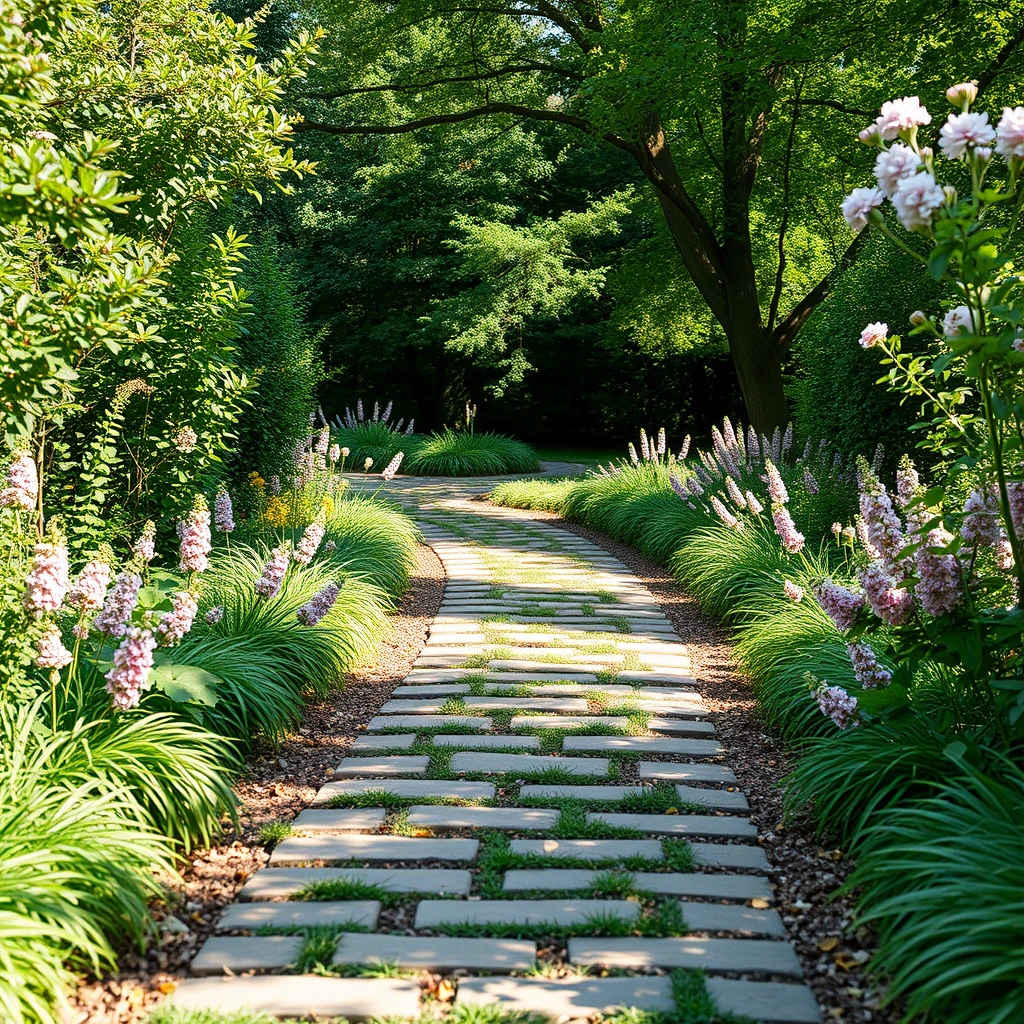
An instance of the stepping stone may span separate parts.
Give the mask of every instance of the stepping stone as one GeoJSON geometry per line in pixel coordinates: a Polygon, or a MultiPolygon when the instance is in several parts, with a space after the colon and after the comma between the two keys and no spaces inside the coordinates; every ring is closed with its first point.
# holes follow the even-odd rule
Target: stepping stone
{"type": "Polygon", "coordinates": [[[444,670],[413,670],[404,678],[403,683],[441,683],[456,682],[468,675],[474,674],[472,669],[446,669],[444,670]]]}
{"type": "Polygon", "coordinates": [[[563,743],[563,750],[612,751],[644,751],[654,753],[666,753],[694,757],[708,757],[723,755],[726,750],[715,740],[689,740],[643,736],[567,736],[563,743]]]}
{"type": "Polygon", "coordinates": [[[529,941],[491,938],[415,937],[398,935],[348,934],[341,937],[334,958],[334,964],[392,964],[402,969],[444,971],[462,968],[502,973],[529,970],[535,966],[537,952],[536,944],[529,941]]]}
{"type": "Polygon", "coordinates": [[[511,719],[510,726],[512,730],[529,728],[536,729],[583,728],[598,725],[605,727],[625,730],[629,724],[629,720],[625,717],[596,715],[592,716],[539,716],[518,716],[511,719]]]}
{"type": "Polygon", "coordinates": [[[618,673],[618,679],[624,681],[650,683],[654,684],[659,683],[678,685],[689,685],[696,688],[698,684],[695,678],[686,670],[672,671],[663,668],[658,670],[626,670],[618,673]]]}
{"type": "Polygon", "coordinates": [[[539,809],[516,807],[454,807],[442,805],[429,805],[409,807],[409,822],[414,825],[439,829],[462,828],[483,828],[522,831],[545,830],[557,825],[561,812],[556,809],[539,809]]]}
{"type": "Polygon", "coordinates": [[[451,715],[420,714],[415,715],[376,716],[368,722],[367,730],[372,733],[390,729],[416,729],[422,731],[447,727],[456,727],[466,731],[485,732],[492,727],[492,719],[484,717],[451,715]]]}
{"type": "Polygon", "coordinates": [[[752,822],[732,816],[689,814],[640,814],[604,812],[588,812],[587,821],[599,821],[610,825],[633,828],[654,834],[669,835],[700,835],[742,838],[757,838],[757,827],[752,822]]]}
{"type": "Polygon", "coordinates": [[[526,748],[539,749],[540,745],[540,738],[535,736],[485,735],[469,735],[447,734],[442,733],[434,736],[432,745],[439,746],[478,749],[526,748]]]}
{"type": "MultiPolygon", "coordinates": [[[[684,716],[694,714],[692,710],[672,707],[667,714],[679,717],[653,717],[648,720],[647,727],[652,732],[662,733],[678,736],[698,738],[703,737],[710,738],[715,735],[715,729],[712,723],[703,721],[690,721],[684,716]]],[[[659,711],[666,712],[666,707],[659,707],[659,711]]],[[[642,703],[641,708],[647,710],[642,703]]]]}
{"type": "Polygon", "coordinates": [[[543,1014],[555,1020],[591,1018],[600,1015],[611,1016],[626,1008],[670,1014],[675,1011],[670,977],[629,977],[599,978],[579,977],[564,981],[551,981],[534,978],[498,978],[478,977],[460,979],[456,1003],[464,1005],[497,1006],[503,1011],[543,1014]]]}
{"type": "Polygon", "coordinates": [[[375,735],[361,735],[356,738],[350,749],[355,752],[378,749],[397,748],[408,748],[416,741],[416,733],[407,734],[390,734],[385,736],[375,735]]]}
{"type": "Polygon", "coordinates": [[[732,770],[723,765],[709,764],[691,764],[672,762],[645,762],[641,761],[639,765],[639,776],[641,780],[698,782],[707,783],[736,784],[737,780],[732,770]]]}
{"type": "MultiPolygon", "coordinates": [[[[581,689],[579,685],[571,683],[543,683],[533,687],[532,696],[574,696],[579,695],[581,689]]],[[[632,687],[627,685],[605,684],[599,684],[581,688],[586,691],[600,693],[606,696],[632,700],[638,699],[637,691],[632,687]]]]}
{"type": "Polygon", "coordinates": [[[574,775],[586,775],[607,776],[609,769],[608,759],[514,754],[461,752],[454,755],[451,762],[451,772],[514,773],[530,774],[555,769],[574,775]]]}
{"type": "Polygon", "coordinates": [[[305,940],[302,936],[258,936],[236,937],[215,936],[207,939],[191,963],[190,972],[197,977],[240,973],[248,971],[280,970],[296,962],[305,940]]]}
{"type": "Polygon", "coordinates": [[[293,822],[295,829],[324,832],[346,832],[375,830],[382,824],[386,813],[384,808],[371,808],[335,809],[304,809],[293,822]]]}
{"type": "Polygon", "coordinates": [[[420,756],[396,756],[376,758],[368,757],[346,757],[334,771],[334,778],[343,778],[357,776],[383,776],[413,774],[425,774],[429,761],[427,754],[420,756]]]}
{"type": "Polygon", "coordinates": [[[581,786],[562,784],[526,784],[521,787],[519,793],[520,799],[551,799],[564,798],[594,801],[617,801],[622,799],[628,794],[644,793],[644,788],[639,786],[624,786],[606,785],[581,786]]]}
{"type": "Polygon", "coordinates": [[[446,924],[496,924],[527,925],[550,924],[562,926],[580,925],[597,916],[614,916],[633,921],[640,913],[640,904],[631,901],[606,899],[540,900],[482,900],[473,902],[453,900],[423,900],[418,903],[414,926],[418,931],[446,924]]]}
{"type": "Polygon", "coordinates": [[[469,800],[492,799],[495,795],[495,787],[492,783],[443,780],[352,780],[327,783],[318,792],[313,801],[314,806],[328,803],[334,798],[340,795],[362,794],[370,792],[383,792],[398,796],[411,798],[442,797],[469,800]]]}
{"type": "Polygon", "coordinates": [[[420,986],[416,979],[376,978],[334,978],[311,975],[272,975],[266,976],[190,979],[180,982],[167,1003],[179,1009],[224,1013],[263,1013],[282,1018],[305,1018],[309,1016],[357,1019],[382,1017],[415,1018],[419,1016],[420,986]]]}
{"type": "MultiPolygon", "coordinates": [[[[567,667],[565,663],[538,662],[522,660],[491,660],[488,667],[493,670],[506,670],[519,672],[540,673],[554,674],[559,673],[565,674],[567,667]]],[[[590,664],[572,663],[569,669],[573,674],[583,673],[596,674],[605,671],[606,666],[599,664],[590,664]]],[[[559,674],[554,678],[562,678],[559,674]]]]}
{"type": "Polygon", "coordinates": [[[510,697],[471,697],[464,700],[467,708],[486,710],[506,709],[563,712],[586,712],[589,704],[585,698],[528,697],[524,698],[510,697]]]}
{"type": "Polygon", "coordinates": [[[728,812],[743,813],[750,811],[746,796],[738,790],[730,791],[719,789],[712,789],[677,785],[676,790],[681,801],[700,805],[709,809],[728,812]]]}
{"type": "Polygon", "coordinates": [[[681,902],[679,904],[690,933],[717,932],[732,932],[753,936],[786,937],[786,931],[781,918],[776,910],[758,910],[746,906],[722,905],[711,903],[681,902]]]}
{"type": "Polygon", "coordinates": [[[470,684],[448,683],[440,684],[427,684],[405,685],[397,687],[393,692],[392,696],[397,699],[405,699],[415,697],[444,696],[454,696],[468,694],[470,690],[470,684]]]}
{"type": "MultiPolygon", "coordinates": [[[[746,900],[757,898],[769,900],[774,897],[766,877],[709,873],[631,872],[637,890],[653,892],[658,894],[713,899],[746,900]]],[[[595,880],[608,872],[602,870],[549,868],[508,870],[505,874],[503,887],[504,891],[526,891],[590,889],[595,880]]]]}
{"type": "Polygon", "coordinates": [[[423,698],[419,699],[391,699],[381,706],[380,711],[381,715],[401,715],[405,716],[427,714],[437,714],[447,701],[443,699],[433,698],[423,698]]]}
{"type": "Polygon", "coordinates": [[[233,903],[227,906],[217,924],[217,929],[221,931],[240,930],[254,930],[265,927],[284,928],[352,924],[371,929],[376,927],[381,905],[377,900],[359,901],[307,901],[244,903],[233,903]]]}
{"type": "MultiPolygon", "coordinates": [[[[552,678],[550,673],[503,671],[488,671],[480,673],[481,677],[491,684],[498,683],[550,683],[552,678]]],[[[566,666],[567,670],[559,673],[559,678],[571,684],[597,683],[597,674],[576,672],[571,666],[566,666]]],[[[550,694],[552,690],[547,687],[538,686],[534,693],[539,693],[542,689],[550,694]]]]}
{"type": "Polygon", "coordinates": [[[271,867],[313,861],[331,861],[356,859],[393,861],[412,860],[442,860],[471,861],[475,858],[479,843],[474,839],[437,839],[382,835],[345,834],[333,836],[289,837],[274,847],[269,863],[271,867]]]}
{"type": "Polygon", "coordinates": [[[794,951],[788,942],[747,939],[695,939],[684,937],[667,938],[570,938],[568,945],[569,961],[582,965],[602,965],[607,967],[635,969],[648,967],[683,968],[741,973],[752,972],[798,976],[802,975],[802,969],[794,951]]]}
{"type": "Polygon", "coordinates": [[[572,840],[547,838],[538,840],[526,839],[512,840],[510,845],[511,853],[542,856],[553,858],[572,858],[593,861],[619,860],[629,857],[643,857],[652,861],[660,861],[664,859],[662,844],[660,840],[648,840],[580,839],[572,840]]]}
{"type": "Polygon", "coordinates": [[[736,869],[770,870],[766,852],[758,846],[748,845],[690,842],[689,846],[695,863],[713,867],[736,869]]]}
{"type": "Polygon", "coordinates": [[[757,1020],[765,1024],[819,1024],[820,1014],[816,999],[811,989],[805,985],[770,982],[759,982],[712,977],[705,979],[706,990],[720,1011],[757,1020]]]}

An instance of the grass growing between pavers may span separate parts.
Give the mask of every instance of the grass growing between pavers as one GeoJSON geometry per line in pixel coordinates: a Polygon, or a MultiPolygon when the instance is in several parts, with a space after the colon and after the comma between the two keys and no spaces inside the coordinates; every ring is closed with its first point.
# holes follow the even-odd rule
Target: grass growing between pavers
{"type": "Polygon", "coordinates": [[[616,813],[670,814],[675,813],[705,813],[707,809],[697,804],[680,800],[675,786],[670,783],[660,782],[650,786],[638,787],[629,791],[619,800],[589,799],[585,797],[522,797],[517,799],[518,805],[526,807],[561,807],[566,800],[582,806],[588,811],[600,811],[616,813]]]}
{"type": "Polygon", "coordinates": [[[349,878],[343,878],[309,882],[299,890],[288,897],[289,901],[327,902],[332,901],[377,900],[384,906],[393,906],[408,898],[408,894],[392,892],[381,886],[349,878]]]}
{"type": "Polygon", "coordinates": [[[331,798],[325,806],[329,808],[362,808],[373,807],[396,808],[409,807],[415,805],[438,805],[472,807],[496,806],[496,800],[492,798],[463,798],[447,796],[404,796],[385,791],[367,791],[362,793],[339,794],[331,798]]]}
{"type": "Polygon", "coordinates": [[[569,797],[557,801],[561,813],[558,822],[546,834],[552,838],[561,839],[643,839],[646,834],[639,830],[626,827],[609,825],[600,821],[591,821],[587,819],[587,804],[569,797]]]}
{"type": "Polygon", "coordinates": [[[272,847],[294,833],[294,823],[290,820],[276,820],[262,824],[258,831],[259,842],[265,846],[272,847]]]}

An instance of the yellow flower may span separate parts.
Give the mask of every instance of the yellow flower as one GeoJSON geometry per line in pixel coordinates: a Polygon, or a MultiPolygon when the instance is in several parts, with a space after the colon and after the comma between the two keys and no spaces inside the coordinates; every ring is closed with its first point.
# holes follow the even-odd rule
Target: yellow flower
{"type": "Polygon", "coordinates": [[[323,498],[322,505],[322,510],[326,516],[330,517],[335,509],[334,500],[328,495],[323,498]]]}
{"type": "Polygon", "coordinates": [[[290,511],[288,505],[277,496],[270,496],[267,503],[267,508],[263,514],[263,518],[266,523],[272,527],[283,527],[287,525],[290,515],[290,511]]]}
{"type": "Polygon", "coordinates": [[[258,471],[252,471],[249,475],[249,482],[251,487],[258,490],[262,490],[266,485],[265,479],[260,475],[258,471]]]}

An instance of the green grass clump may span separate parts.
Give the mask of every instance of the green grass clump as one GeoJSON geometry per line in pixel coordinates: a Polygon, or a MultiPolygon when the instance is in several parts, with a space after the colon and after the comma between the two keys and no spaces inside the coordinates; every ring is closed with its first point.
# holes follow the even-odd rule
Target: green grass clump
{"type": "Polygon", "coordinates": [[[261,844],[268,846],[275,845],[291,835],[294,830],[292,821],[276,820],[262,824],[258,831],[258,838],[261,844]]]}
{"type": "Polygon", "coordinates": [[[466,433],[448,429],[428,436],[411,453],[407,453],[404,470],[412,475],[457,477],[470,476],[486,476],[532,472],[538,469],[536,454],[527,444],[506,436],[490,433],[466,433]]]}
{"type": "Polygon", "coordinates": [[[362,472],[366,457],[373,460],[371,470],[379,473],[400,450],[408,457],[421,441],[421,435],[403,433],[394,429],[390,423],[368,420],[350,426],[332,426],[332,441],[351,450],[344,462],[344,470],[354,472],[362,472]]]}
{"type": "Polygon", "coordinates": [[[506,481],[496,486],[489,496],[489,500],[496,505],[516,508],[561,513],[567,496],[576,485],[576,480],[571,478],[559,480],[526,480],[506,481]]]}

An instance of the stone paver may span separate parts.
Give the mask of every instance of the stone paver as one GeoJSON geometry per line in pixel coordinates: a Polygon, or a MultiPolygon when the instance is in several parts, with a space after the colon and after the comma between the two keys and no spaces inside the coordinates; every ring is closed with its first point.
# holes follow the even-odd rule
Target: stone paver
{"type": "Polygon", "coordinates": [[[678,967],[711,971],[754,972],[782,975],[801,976],[802,969],[790,943],[758,939],[696,939],[685,937],[665,938],[570,938],[568,948],[570,962],[581,965],[599,965],[616,968],[678,967]]]}
{"type": "Polygon", "coordinates": [[[689,757],[709,757],[718,756],[724,753],[724,748],[715,740],[691,740],[641,736],[569,736],[563,742],[563,750],[608,752],[619,751],[637,751],[653,753],[671,753],[689,757]]]}
{"type": "Polygon", "coordinates": [[[634,1008],[645,1011],[671,1013],[674,1009],[670,977],[627,977],[605,978],[579,977],[562,981],[552,981],[536,978],[471,978],[460,981],[457,997],[457,1004],[486,1006],[497,1005],[504,1011],[521,1011],[546,1015],[555,1020],[584,1018],[599,1015],[611,1016],[624,1008],[634,1008]]]}
{"type": "Polygon", "coordinates": [[[563,900],[554,899],[531,900],[483,900],[472,902],[449,900],[421,900],[417,906],[415,929],[428,929],[447,924],[485,924],[556,925],[561,926],[582,925],[597,917],[614,916],[633,921],[640,913],[639,903],[623,900],[598,899],[563,900]]]}
{"type": "Polygon", "coordinates": [[[452,759],[451,766],[453,772],[514,773],[536,773],[551,769],[557,769],[568,774],[586,776],[591,775],[604,776],[608,775],[609,765],[608,759],[505,754],[464,752],[455,754],[452,759]]]}
{"type": "Polygon", "coordinates": [[[564,798],[595,801],[619,801],[629,794],[643,794],[643,787],[638,786],[594,785],[540,784],[526,784],[521,787],[519,793],[520,799],[541,799],[564,798]]]}
{"type": "MultiPolygon", "coordinates": [[[[739,900],[760,899],[771,900],[773,894],[767,878],[749,875],[731,875],[715,873],[631,872],[634,884],[638,890],[653,892],[659,894],[698,898],[739,900]]],[[[595,879],[606,873],[602,870],[549,868],[545,869],[518,869],[506,871],[503,886],[504,891],[529,891],[586,889],[592,886],[595,879]]]]}
{"type": "Polygon", "coordinates": [[[363,794],[369,792],[384,792],[398,796],[415,798],[440,797],[469,800],[490,799],[496,795],[493,783],[443,780],[368,779],[339,781],[328,783],[319,790],[313,801],[314,806],[327,803],[339,796],[363,794]]]}
{"type": "Polygon", "coordinates": [[[485,732],[493,726],[491,718],[471,716],[423,714],[419,715],[407,715],[375,716],[367,725],[368,732],[378,732],[388,729],[407,729],[428,730],[449,727],[465,731],[474,731],[485,732]]]}
{"type": "Polygon", "coordinates": [[[371,831],[379,827],[383,822],[386,813],[384,808],[357,808],[353,809],[306,809],[299,814],[294,821],[294,828],[299,830],[325,832],[371,831]]]}
{"type": "Polygon", "coordinates": [[[510,726],[511,730],[524,729],[552,729],[582,728],[598,726],[625,730],[630,722],[626,717],[596,715],[590,716],[574,716],[570,715],[560,716],[532,715],[534,716],[518,716],[511,719],[510,726]]]}
{"type": "Polygon", "coordinates": [[[692,764],[672,762],[645,762],[641,761],[639,765],[640,780],[694,782],[732,784],[737,782],[735,774],[724,765],[710,764],[692,764]]]}
{"type": "Polygon", "coordinates": [[[764,850],[757,846],[736,844],[691,842],[689,846],[695,863],[711,867],[731,869],[745,869],[761,871],[767,871],[769,867],[767,856],[764,850]]]}
{"type": "Polygon", "coordinates": [[[732,816],[689,814],[668,815],[664,814],[637,814],[606,812],[591,812],[587,814],[588,821],[601,821],[614,826],[627,827],[661,835],[699,835],[754,839],[757,835],[757,828],[751,822],[732,816]]]}
{"type": "Polygon", "coordinates": [[[805,985],[770,982],[762,982],[710,977],[705,980],[707,990],[717,1006],[721,1011],[758,1020],[764,1024],[818,1024],[821,1018],[817,1003],[811,990],[805,985]]]}
{"type": "Polygon", "coordinates": [[[530,941],[492,938],[441,938],[359,934],[342,936],[334,957],[335,964],[367,964],[380,963],[393,964],[402,969],[445,971],[458,968],[503,973],[532,969],[536,960],[536,944],[530,941]]]}
{"type": "Polygon", "coordinates": [[[546,830],[556,825],[561,811],[535,808],[511,807],[454,807],[442,805],[429,806],[414,806],[409,808],[408,819],[411,825],[439,829],[462,828],[478,828],[523,831],[546,830]]]}
{"type": "Polygon", "coordinates": [[[749,811],[749,805],[746,797],[742,792],[711,788],[705,788],[677,785],[676,790],[681,801],[697,804],[713,810],[741,813],[749,811]]]}
{"type": "Polygon", "coordinates": [[[378,901],[370,900],[354,901],[307,901],[234,903],[226,907],[217,924],[219,931],[252,930],[265,927],[283,928],[351,924],[373,929],[376,925],[381,906],[378,901]]]}
{"type": "Polygon", "coordinates": [[[513,840],[510,845],[511,852],[518,854],[542,856],[554,858],[573,858],[592,861],[619,860],[628,857],[638,856],[654,861],[664,858],[662,843],[658,840],[571,839],[549,839],[525,839],[513,840]]]}
{"type": "Polygon", "coordinates": [[[253,936],[241,937],[215,936],[207,939],[193,960],[190,969],[193,976],[199,977],[253,971],[280,970],[295,962],[301,950],[304,939],[300,936],[253,936]]]}
{"type": "Polygon", "coordinates": [[[481,710],[511,709],[517,711],[543,711],[569,713],[588,711],[588,701],[584,698],[529,697],[525,698],[499,697],[473,697],[465,699],[466,707],[481,710]]]}
{"type": "Polygon", "coordinates": [[[535,736],[495,735],[473,735],[439,734],[433,737],[433,745],[438,746],[478,749],[526,748],[539,749],[540,745],[540,738],[535,736]]]}
{"type": "Polygon", "coordinates": [[[424,774],[430,758],[425,755],[421,756],[397,755],[388,757],[346,757],[334,771],[334,778],[344,778],[356,776],[384,776],[393,775],[424,774]]]}
{"type": "Polygon", "coordinates": [[[413,860],[433,860],[472,861],[476,856],[479,843],[474,839],[434,839],[384,835],[362,835],[340,834],[331,836],[309,836],[289,837],[275,847],[270,858],[270,867],[315,861],[349,860],[354,859],[394,861],[413,860]]]}
{"type": "Polygon", "coordinates": [[[471,874],[466,870],[439,869],[295,868],[270,868],[258,872],[244,884],[239,895],[239,899],[256,901],[286,899],[295,895],[311,884],[330,882],[349,881],[379,886],[387,892],[424,893],[455,895],[466,895],[470,892],[471,874]]]}
{"type": "Polygon", "coordinates": [[[359,735],[354,741],[350,749],[354,753],[391,748],[408,748],[416,741],[416,732],[406,734],[395,734],[359,735]]]}

